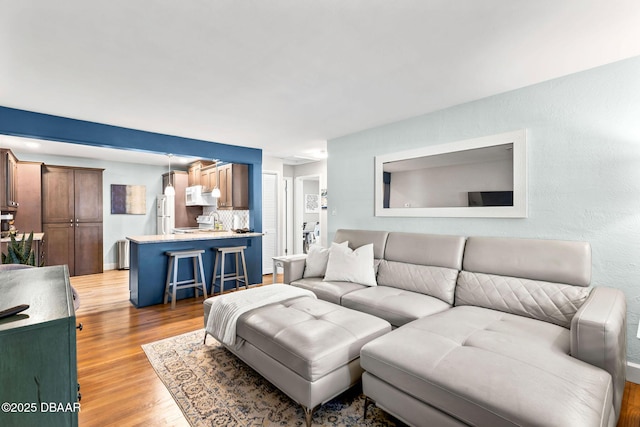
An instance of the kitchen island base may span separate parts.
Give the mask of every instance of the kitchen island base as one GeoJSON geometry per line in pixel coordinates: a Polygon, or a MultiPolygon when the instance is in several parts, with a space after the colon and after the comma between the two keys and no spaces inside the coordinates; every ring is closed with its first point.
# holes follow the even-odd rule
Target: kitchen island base
{"type": "MultiPolygon", "coordinates": [[[[229,247],[246,246],[245,253],[249,284],[257,284],[262,282],[262,233],[255,233],[237,234],[230,232],[155,236],[145,236],[127,237],[130,242],[130,259],[129,282],[130,300],[132,304],[138,308],[158,304],[163,304],[167,272],[166,251],[204,250],[202,256],[205,277],[208,292],[212,295],[216,292],[220,293],[219,284],[214,285],[214,289],[211,289],[215,256],[216,251],[220,248],[229,247]]],[[[195,297],[194,289],[179,289],[176,296],[176,300],[195,297]]],[[[178,280],[183,281],[193,279],[193,270],[188,268],[180,270],[178,280]]],[[[229,257],[225,264],[225,271],[235,271],[235,264],[229,257]]]]}

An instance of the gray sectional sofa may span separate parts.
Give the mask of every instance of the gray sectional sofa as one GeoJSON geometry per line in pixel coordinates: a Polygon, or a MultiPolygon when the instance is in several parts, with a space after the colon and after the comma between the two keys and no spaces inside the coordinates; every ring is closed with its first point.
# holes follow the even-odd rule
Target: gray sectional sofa
{"type": "Polygon", "coordinates": [[[625,381],[626,355],[626,305],[623,293],[615,288],[591,287],[591,251],[588,243],[529,239],[449,236],[409,233],[339,229],[333,242],[346,242],[353,249],[373,242],[377,286],[366,286],[350,282],[326,281],[321,277],[305,277],[305,259],[285,261],[284,282],[312,290],[319,298],[387,320],[394,330],[364,345],[360,353],[360,363],[365,372],[362,377],[364,394],[380,407],[412,426],[614,426],[619,416],[625,381]]]}

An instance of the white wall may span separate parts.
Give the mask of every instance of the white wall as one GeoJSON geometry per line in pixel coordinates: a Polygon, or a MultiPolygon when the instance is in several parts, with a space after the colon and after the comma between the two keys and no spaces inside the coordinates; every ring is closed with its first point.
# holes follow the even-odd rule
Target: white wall
{"type": "Polygon", "coordinates": [[[284,168],[283,160],[275,157],[263,156],[262,163],[262,169],[263,173],[275,173],[277,177],[276,178],[278,185],[278,192],[276,196],[277,197],[278,211],[277,215],[278,217],[278,236],[277,255],[283,255],[283,249],[286,244],[285,240],[284,225],[285,224],[284,217],[285,213],[284,208],[284,186],[283,184],[284,168]]]}
{"type": "Polygon", "coordinates": [[[262,171],[271,171],[278,172],[282,177],[284,168],[283,160],[279,158],[271,157],[267,156],[263,156],[262,161],[262,171]]]}
{"type": "Polygon", "coordinates": [[[592,283],[596,285],[616,287],[625,292],[628,306],[628,360],[640,363],[640,341],[636,337],[640,315],[640,119],[640,57],[630,59],[518,90],[328,141],[329,239],[340,228],[370,229],[463,235],[512,236],[589,241],[592,247],[593,265],[592,283]],[[474,218],[399,218],[374,216],[374,159],[376,155],[523,129],[527,129],[529,218],[520,219],[474,218]]]}
{"type": "Polygon", "coordinates": [[[156,196],[162,192],[162,174],[168,171],[168,167],[116,162],[110,162],[94,159],[64,157],[15,152],[17,159],[24,161],[37,161],[52,165],[98,168],[103,168],[103,252],[105,269],[113,269],[117,267],[117,252],[116,241],[129,236],[156,234],[156,219],[155,204],[156,196]],[[110,198],[111,184],[132,185],[146,185],[146,215],[112,215],[110,198]]]}

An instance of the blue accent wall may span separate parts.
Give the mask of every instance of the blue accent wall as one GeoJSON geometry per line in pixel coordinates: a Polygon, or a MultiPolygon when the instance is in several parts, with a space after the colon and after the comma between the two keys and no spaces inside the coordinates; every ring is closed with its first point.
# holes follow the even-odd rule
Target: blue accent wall
{"type": "Polygon", "coordinates": [[[257,231],[262,231],[262,150],[163,134],[50,115],[0,106],[0,134],[104,147],[193,156],[205,158],[217,158],[227,162],[248,164],[250,191],[249,197],[250,219],[249,227],[257,231]]]}

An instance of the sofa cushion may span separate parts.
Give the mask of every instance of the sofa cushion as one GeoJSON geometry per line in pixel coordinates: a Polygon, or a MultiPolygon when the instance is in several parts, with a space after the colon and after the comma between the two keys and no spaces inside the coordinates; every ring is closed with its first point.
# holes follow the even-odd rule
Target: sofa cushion
{"type": "Polygon", "coordinates": [[[392,385],[405,393],[470,425],[484,425],[499,426],[527,425],[577,427],[606,425],[611,419],[611,377],[607,372],[569,356],[569,331],[559,326],[524,317],[478,307],[462,306],[414,321],[365,345],[361,352],[361,364],[367,372],[392,385]]]}
{"type": "Polygon", "coordinates": [[[399,327],[424,316],[428,316],[450,308],[450,305],[440,300],[430,296],[392,287],[382,286],[377,286],[354,291],[346,294],[342,296],[342,305],[363,312],[368,313],[386,320],[395,327],[399,327]]]}
{"type": "Polygon", "coordinates": [[[384,258],[386,243],[389,232],[383,231],[362,230],[340,229],[336,231],[333,241],[337,243],[341,243],[347,241],[350,248],[355,249],[366,244],[373,244],[374,248],[374,258],[379,259],[384,258]]]}
{"type": "MultiPolygon", "coordinates": [[[[328,261],[330,248],[325,248],[320,245],[314,244],[310,246],[305,262],[305,268],[303,274],[303,278],[314,277],[323,277],[325,274],[328,261]]],[[[332,245],[342,245],[347,246],[348,242],[338,244],[333,242],[332,245]]]]}
{"type": "Polygon", "coordinates": [[[238,318],[237,335],[307,380],[314,381],[358,358],[362,346],[369,341],[390,331],[391,327],[386,321],[366,314],[347,309],[338,305],[308,297],[301,297],[251,310],[238,318]]]}
{"type": "Polygon", "coordinates": [[[556,324],[569,329],[573,317],[577,311],[588,298],[591,288],[587,288],[562,284],[463,271],[458,275],[458,285],[456,291],[455,306],[470,305],[483,307],[520,315],[556,324]]]}
{"type": "Polygon", "coordinates": [[[420,265],[433,266],[461,270],[462,264],[462,260],[465,244],[465,237],[459,236],[398,232],[391,232],[388,237],[384,257],[385,260],[420,265]]]}
{"type": "Polygon", "coordinates": [[[360,284],[348,282],[339,282],[325,281],[321,278],[304,278],[293,282],[290,285],[309,290],[315,293],[318,298],[336,304],[341,304],[342,296],[354,291],[368,288],[368,287],[360,284]]]}
{"type": "Polygon", "coordinates": [[[453,306],[456,281],[458,274],[458,270],[447,268],[412,264],[401,262],[382,260],[378,269],[377,284],[397,288],[432,296],[439,299],[453,306]]]}
{"type": "Polygon", "coordinates": [[[376,275],[374,267],[373,244],[364,245],[354,250],[346,246],[333,243],[330,251],[324,280],[329,281],[340,281],[356,283],[369,286],[376,286],[376,275]]]}
{"type": "Polygon", "coordinates": [[[591,248],[588,242],[508,238],[468,237],[464,253],[463,270],[481,273],[493,274],[581,286],[589,286],[591,277],[591,248]]]}

